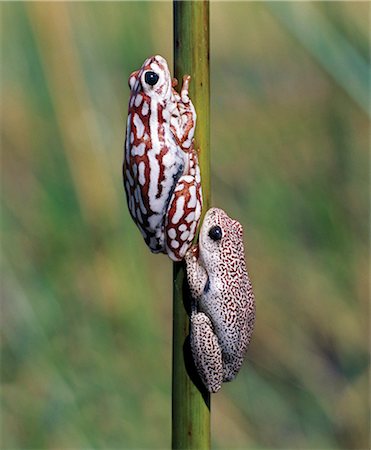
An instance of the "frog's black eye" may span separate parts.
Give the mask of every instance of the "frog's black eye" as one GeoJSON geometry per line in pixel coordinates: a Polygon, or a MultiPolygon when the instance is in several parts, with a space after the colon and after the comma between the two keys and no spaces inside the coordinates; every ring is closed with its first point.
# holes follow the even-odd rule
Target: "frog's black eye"
{"type": "Polygon", "coordinates": [[[148,85],[153,86],[157,83],[159,79],[159,75],[156,73],[152,71],[147,71],[145,74],[145,81],[148,85]]]}
{"type": "Polygon", "coordinates": [[[212,240],[217,241],[221,240],[222,236],[222,228],[221,230],[220,226],[213,226],[209,231],[209,236],[212,240]]]}

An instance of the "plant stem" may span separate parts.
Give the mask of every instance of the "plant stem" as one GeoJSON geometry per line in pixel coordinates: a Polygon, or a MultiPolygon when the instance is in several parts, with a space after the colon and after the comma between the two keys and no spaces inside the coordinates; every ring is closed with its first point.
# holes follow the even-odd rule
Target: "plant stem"
{"type": "MultiPolygon", "coordinates": [[[[188,291],[185,285],[185,271],[183,263],[174,263],[173,276],[173,370],[172,393],[172,449],[210,449],[210,395],[199,381],[193,367],[187,336],[189,335],[189,315],[190,299],[188,291]]],[[[200,149],[199,161],[201,170],[203,197],[203,216],[210,206],[210,125],[209,121],[210,111],[209,78],[209,2],[205,0],[196,1],[174,1],[174,72],[180,83],[184,74],[191,74],[190,96],[197,112],[197,124],[195,134],[195,146],[200,149]]]]}

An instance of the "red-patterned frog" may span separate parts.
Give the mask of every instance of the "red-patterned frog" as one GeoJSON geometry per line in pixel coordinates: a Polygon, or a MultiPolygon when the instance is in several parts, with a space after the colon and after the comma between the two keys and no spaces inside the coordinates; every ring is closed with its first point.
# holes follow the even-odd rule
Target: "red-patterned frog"
{"type": "Polygon", "coordinates": [[[144,62],[140,69],[132,73],[129,78],[130,93],[126,134],[123,170],[125,190],[130,213],[152,252],[157,253],[167,253],[170,258],[175,261],[181,260],[190,246],[195,235],[201,213],[202,203],[201,181],[197,153],[194,148],[193,139],[196,122],[196,113],[188,93],[190,75],[184,75],[180,95],[174,88],[178,81],[171,78],[166,60],[158,55],[149,58],[144,62]]]}
{"type": "Polygon", "coordinates": [[[202,381],[208,390],[213,393],[219,390],[223,381],[230,381],[236,376],[243,362],[244,357],[250,342],[255,322],[255,300],[245,261],[243,237],[243,228],[239,222],[230,218],[222,209],[212,208],[206,214],[200,230],[199,244],[190,248],[185,257],[188,282],[193,300],[190,327],[190,338],[192,353],[197,371],[202,381]]]}

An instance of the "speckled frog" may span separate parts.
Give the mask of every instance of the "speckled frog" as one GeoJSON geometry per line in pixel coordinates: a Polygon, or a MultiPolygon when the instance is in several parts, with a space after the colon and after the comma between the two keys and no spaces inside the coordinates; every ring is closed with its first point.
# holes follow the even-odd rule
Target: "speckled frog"
{"type": "Polygon", "coordinates": [[[255,302],[252,287],[245,263],[243,237],[243,228],[239,222],[230,218],[222,209],[212,208],[206,214],[200,231],[199,244],[190,248],[185,257],[187,272],[187,277],[193,299],[191,318],[190,342],[195,365],[202,381],[208,390],[213,393],[219,390],[223,381],[230,381],[236,376],[241,366],[252,335],[255,321],[255,302]]]}
{"type": "Polygon", "coordinates": [[[132,73],[129,78],[130,94],[126,132],[124,164],[123,168],[124,184],[130,213],[152,252],[166,252],[171,259],[177,261],[182,259],[192,243],[200,217],[202,205],[201,182],[198,161],[198,153],[194,150],[193,139],[196,123],[196,112],[188,94],[190,75],[184,76],[180,94],[174,89],[178,81],[171,78],[166,60],[157,54],[147,59],[139,70],[132,73]]]}

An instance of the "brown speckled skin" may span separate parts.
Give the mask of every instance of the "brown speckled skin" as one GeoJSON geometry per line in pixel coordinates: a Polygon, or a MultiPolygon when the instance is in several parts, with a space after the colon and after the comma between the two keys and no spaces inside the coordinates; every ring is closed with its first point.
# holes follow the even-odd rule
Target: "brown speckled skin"
{"type": "Polygon", "coordinates": [[[187,275],[189,285],[194,302],[192,307],[190,336],[192,352],[196,367],[202,381],[210,392],[217,392],[220,388],[223,381],[230,381],[236,376],[241,366],[252,336],[255,320],[255,301],[251,283],[247,272],[244,253],[243,234],[243,229],[240,223],[230,218],[222,209],[212,208],[206,214],[200,233],[200,243],[189,250],[186,255],[187,275]],[[222,238],[218,241],[212,240],[209,235],[210,229],[218,224],[222,230],[222,238]]]}

